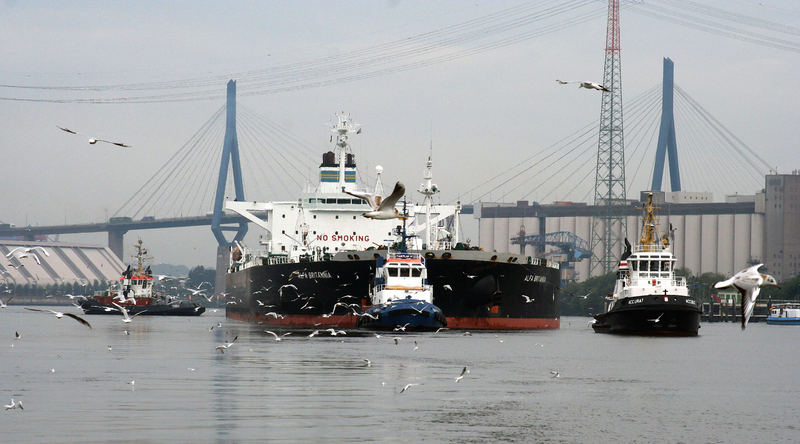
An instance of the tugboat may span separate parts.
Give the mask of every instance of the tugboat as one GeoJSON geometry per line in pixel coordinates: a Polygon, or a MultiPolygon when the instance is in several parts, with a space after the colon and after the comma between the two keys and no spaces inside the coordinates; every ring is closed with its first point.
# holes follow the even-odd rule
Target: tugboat
{"type": "MultiPolygon", "coordinates": [[[[407,238],[404,219],[400,252],[388,252],[386,258],[377,254],[375,276],[371,294],[372,307],[366,308],[355,323],[357,327],[370,329],[404,331],[414,330],[418,331],[435,330],[448,325],[441,309],[433,304],[432,286],[428,284],[425,260],[420,253],[407,253],[406,242],[407,238]]],[[[407,214],[404,203],[404,214],[407,214]]]]}
{"type": "Polygon", "coordinates": [[[656,219],[654,213],[656,209],[649,194],[646,203],[640,209],[644,210],[642,233],[639,243],[631,253],[631,244],[625,239],[626,249],[620,259],[614,291],[606,299],[605,313],[595,315],[595,322],[591,325],[596,333],[603,333],[646,335],[694,336],[698,334],[701,311],[697,303],[689,294],[685,279],[674,275],[676,259],[670,249],[670,232],[662,235],[660,245],[656,240],[656,219]]]}
{"type": "Polygon", "coordinates": [[[120,311],[116,306],[121,306],[125,308],[130,316],[138,315],[200,316],[205,310],[205,306],[192,302],[172,300],[160,291],[153,291],[154,281],[150,267],[144,267],[147,251],[142,244],[142,240],[140,239],[134,246],[138,252],[134,256],[137,260],[136,269],[131,269],[130,264],[122,274],[119,282],[112,285],[106,290],[83,301],[80,305],[85,314],[108,314],[119,315],[120,311]]]}

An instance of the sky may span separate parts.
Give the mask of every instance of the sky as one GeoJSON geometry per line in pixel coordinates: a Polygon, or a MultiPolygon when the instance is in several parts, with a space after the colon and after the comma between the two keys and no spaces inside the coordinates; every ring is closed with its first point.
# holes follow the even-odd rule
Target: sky
{"type": "MultiPolygon", "coordinates": [[[[95,222],[107,219],[224,104],[225,78],[239,78],[240,93],[253,84],[254,74],[296,63],[332,69],[321,60],[334,56],[355,74],[389,66],[383,73],[356,80],[341,80],[330,73],[316,72],[319,79],[329,79],[324,86],[306,85],[285,91],[239,94],[238,103],[275,123],[319,154],[329,149],[327,127],[336,111],[345,110],[365,129],[353,146],[361,166],[383,165],[385,182],[420,183],[425,160],[432,145],[435,175],[444,201],[453,202],[466,190],[519,164],[521,160],[569,135],[599,117],[600,95],[593,91],[558,85],[554,79],[602,81],[606,26],[605,1],[365,1],[178,2],[0,1],[0,84],[39,87],[32,89],[0,86],[0,151],[5,162],[0,182],[3,189],[1,220],[18,226],[95,222]],[[550,5],[564,5],[564,10],[550,18],[510,32],[512,36],[549,24],[556,30],[523,38],[519,42],[411,69],[391,69],[391,60],[377,67],[347,67],[346,60],[386,42],[398,42],[458,24],[475,24],[480,18],[516,7],[543,12],[550,5]],[[146,103],[51,103],[46,100],[132,97],[219,89],[210,100],[146,103]],[[42,90],[42,86],[148,85],[186,79],[206,80],[209,86],[180,89],[172,83],[162,90],[42,90]],[[131,144],[134,148],[122,149],[105,144],[89,145],[84,138],[58,131],[57,124],[92,136],[131,144]],[[574,25],[567,21],[585,11],[602,11],[574,25]]],[[[800,32],[791,26],[800,19],[800,6],[791,1],[703,1],[720,18],[727,12],[752,19],[752,24],[784,29],[768,45],[751,43],[742,23],[726,31],[713,33],[635,11],[644,6],[624,1],[621,16],[623,99],[633,98],[661,82],[663,56],[675,61],[676,83],[780,173],[800,168],[795,131],[800,115],[796,74],[800,65],[800,32]],[[774,48],[776,39],[784,39],[792,49],[774,48]]],[[[208,227],[132,232],[125,236],[127,262],[137,236],[143,239],[157,262],[214,266],[215,241],[208,227]]],[[[248,188],[247,198],[262,201],[293,198],[292,190],[248,188]]],[[[545,195],[488,195],[485,200],[560,200],[558,189],[545,195]]],[[[464,54],[475,42],[435,40],[442,54],[464,54]]],[[[656,8],[663,4],[699,18],[695,2],[643,2],[656,8]]],[[[105,244],[107,235],[62,235],[60,240],[105,244]]],[[[695,171],[719,171],[720,166],[696,156],[695,171]]],[[[750,184],[729,192],[752,193],[758,190],[750,184]]],[[[265,174],[247,165],[244,174],[265,174]]],[[[279,159],[271,171],[282,172],[279,159]]],[[[259,232],[251,226],[250,242],[259,232]]],[[[388,59],[400,56],[386,49],[388,59]]],[[[500,29],[491,38],[504,38],[500,29]]]]}

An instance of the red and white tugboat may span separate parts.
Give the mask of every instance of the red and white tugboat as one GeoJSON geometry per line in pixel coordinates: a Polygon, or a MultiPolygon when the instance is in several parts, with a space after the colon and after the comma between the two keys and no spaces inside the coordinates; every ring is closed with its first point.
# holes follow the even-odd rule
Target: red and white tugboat
{"type": "Polygon", "coordinates": [[[154,291],[154,281],[150,267],[144,268],[147,251],[142,245],[142,240],[140,239],[134,246],[138,253],[134,256],[137,260],[136,268],[132,270],[130,265],[123,273],[119,282],[112,285],[105,291],[83,301],[81,307],[85,314],[119,314],[119,310],[115,305],[124,307],[131,316],[138,314],[145,315],[198,316],[205,311],[205,307],[194,302],[169,300],[165,294],[159,291],[154,291]]]}

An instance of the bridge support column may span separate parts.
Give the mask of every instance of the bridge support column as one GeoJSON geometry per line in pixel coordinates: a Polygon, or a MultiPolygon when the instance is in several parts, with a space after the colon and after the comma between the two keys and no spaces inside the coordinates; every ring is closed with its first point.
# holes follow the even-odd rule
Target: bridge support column
{"type": "Polygon", "coordinates": [[[218,246],[217,250],[216,261],[215,293],[226,293],[226,287],[225,278],[229,264],[230,248],[226,246],[218,246]]]}
{"type": "Polygon", "coordinates": [[[108,230],[108,245],[112,252],[117,255],[118,258],[124,262],[123,255],[124,248],[123,243],[123,238],[127,230],[108,230]]]}

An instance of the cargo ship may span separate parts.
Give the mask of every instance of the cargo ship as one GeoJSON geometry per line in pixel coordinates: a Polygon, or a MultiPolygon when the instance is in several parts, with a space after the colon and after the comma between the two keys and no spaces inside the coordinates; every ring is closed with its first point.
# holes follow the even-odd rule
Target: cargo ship
{"type": "Polygon", "coordinates": [[[137,261],[135,268],[128,267],[122,272],[119,282],[113,284],[106,290],[83,300],[80,306],[85,314],[121,315],[120,307],[124,307],[131,316],[139,315],[188,316],[199,316],[205,311],[205,307],[194,302],[186,301],[171,300],[167,295],[154,289],[155,281],[149,266],[144,268],[144,263],[147,258],[147,250],[143,247],[143,243],[140,238],[134,246],[137,252],[134,256],[137,261]]]}
{"type": "Polygon", "coordinates": [[[659,242],[656,232],[657,222],[651,193],[641,209],[645,212],[642,219],[642,236],[632,252],[629,241],[625,238],[626,248],[619,262],[614,291],[606,298],[605,313],[596,315],[592,327],[596,333],[608,333],[641,335],[696,336],[700,327],[701,310],[696,300],[690,296],[685,278],[674,274],[676,259],[671,250],[670,240],[671,232],[663,234],[659,242]]]}
{"type": "MultiPolygon", "coordinates": [[[[390,247],[397,245],[401,235],[400,219],[375,219],[364,217],[371,209],[356,188],[357,176],[356,163],[348,139],[362,131],[347,115],[340,114],[331,128],[333,149],[324,153],[319,168],[319,182],[313,189],[309,186],[298,200],[282,202],[226,201],[226,209],[237,213],[264,229],[259,245],[252,249],[238,242],[232,248],[226,277],[227,317],[277,327],[314,327],[323,326],[355,327],[358,315],[370,306],[370,291],[374,284],[376,264],[389,258],[390,247]],[[342,303],[349,304],[353,309],[346,309],[342,303]]],[[[448,328],[465,329],[555,329],[560,327],[559,305],[560,269],[557,262],[507,253],[487,252],[459,240],[460,204],[450,205],[433,204],[433,196],[440,191],[432,181],[432,161],[429,155],[421,186],[417,190],[424,198],[422,204],[409,204],[405,214],[409,236],[408,251],[424,258],[434,303],[444,314],[448,328]]],[[[372,194],[377,200],[383,195],[382,168],[378,165],[376,182],[372,194]]]]}

